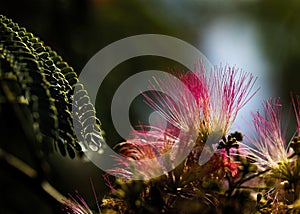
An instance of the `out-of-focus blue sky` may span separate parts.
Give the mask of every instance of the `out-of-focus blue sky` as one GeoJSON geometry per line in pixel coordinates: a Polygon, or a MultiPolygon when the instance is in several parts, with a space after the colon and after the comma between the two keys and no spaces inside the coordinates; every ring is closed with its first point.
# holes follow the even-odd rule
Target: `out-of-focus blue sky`
{"type": "Polygon", "coordinates": [[[247,127],[247,122],[251,121],[251,112],[253,113],[261,108],[263,100],[276,95],[272,89],[275,83],[271,84],[270,77],[272,69],[272,66],[264,54],[260,44],[259,36],[254,22],[249,17],[234,15],[231,16],[219,17],[211,23],[209,27],[204,31],[201,43],[202,50],[213,64],[217,64],[222,63],[223,65],[228,63],[230,65],[251,73],[258,78],[256,83],[255,88],[260,88],[256,95],[240,111],[233,128],[234,129],[242,130],[244,134],[248,134],[250,130],[247,127]]]}

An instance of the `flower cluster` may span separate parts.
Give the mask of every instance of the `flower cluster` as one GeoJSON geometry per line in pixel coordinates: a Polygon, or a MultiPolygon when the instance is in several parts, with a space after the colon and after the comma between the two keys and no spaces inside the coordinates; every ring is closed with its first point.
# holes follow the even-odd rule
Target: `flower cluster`
{"type": "Polygon", "coordinates": [[[243,151],[252,159],[259,171],[259,176],[263,180],[252,182],[256,185],[261,185],[265,187],[264,196],[268,199],[269,203],[268,206],[262,208],[265,210],[277,209],[276,213],[283,213],[293,209],[299,211],[299,205],[297,201],[299,198],[299,187],[300,183],[299,164],[300,158],[298,150],[299,138],[299,96],[296,96],[296,100],[291,96],[297,122],[297,127],[291,139],[288,137],[283,123],[288,121],[283,121],[283,106],[279,101],[279,99],[269,99],[264,102],[264,110],[263,114],[258,112],[253,115],[253,126],[255,133],[255,137],[249,139],[248,145],[244,144],[244,146],[248,148],[243,151]]]}
{"type": "Polygon", "coordinates": [[[131,140],[121,144],[120,152],[128,159],[135,160],[134,163],[120,159],[120,167],[111,170],[110,173],[122,177],[127,180],[137,178],[137,172],[139,177],[145,181],[162,174],[167,175],[169,171],[182,162],[188,156],[188,161],[187,165],[192,165],[195,163],[205,164],[214,154],[215,149],[211,149],[223,137],[227,134],[238,112],[256,92],[252,90],[256,79],[249,73],[239,70],[234,67],[226,66],[215,67],[211,70],[206,70],[201,62],[195,66],[195,72],[180,73],[179,79],[174,76],[166,80],[159,80],[155,79],[150,88],[152,92],[152,96],[145,95],[146,100],[153,109],[159,112],[164,119],[172,126],[165,130],[154,127],[150,127],[152,131],[136,131],[131,140]],[[164,90],[164,94],[159,92],[164,90]]]}
{"type": "MultiPolygon", "coordinates": [[[[111,213],[228,213],[283,213],[300,210],[300,96],[291,96],[297,124],[294,135],[289,139],[284,128],[282,105],[279,99],[270,99],[265,101],[263,105],[263,112],[253,113],[253,137],[245,138],[241,132],[230,132],[232,126],[239,111],[257,92],[254,88],[256,78],[251,74],[230,66],[218,66],[208,71],[201,62],[195,65],[195,70],[164,79],[154,79],[149,88],[153,94],[144,95],[148,104],[161,115],[167,123],[167,127],[163,129],[158,121],[157,126],[145,127],[140,130],[135,130],[130,139],[118,145],[119,151],[123,158],[117,157],[118,165],[108,172],[117,177],[114,185],[105,177],[111,191],[109,195],[103,198],[102,205],[104,212],[111,213]]],[[[69,207],[75,210],[83,207],[69,203],[69,207]]]]}

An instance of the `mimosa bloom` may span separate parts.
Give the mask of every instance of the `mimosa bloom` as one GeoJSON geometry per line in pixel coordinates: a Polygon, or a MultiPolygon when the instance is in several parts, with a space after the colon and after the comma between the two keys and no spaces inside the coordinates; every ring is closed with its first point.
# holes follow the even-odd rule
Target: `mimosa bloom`
{"type": "Polygon", "coordinates": [[[172,129],[162,130],[151,126],[152,130],[159,130],[155,132],[135,132],[134,137],[121,145],[121,154],[129,160],[137,160],[133,172],[131,162],[119,159],[120,166],[109,171],[115,175],[121,176],[126,179],[132,178],[136,173],[144,179],[152,178],[154,174],[166,174],[170,169],[174,169],[177,166],[174,161],[189,155],[186,151],[192,151],[189,159],[195,159],[197,163],[205,164],[212,156],[214,152],[210,149],[213,143],[216,144],[228,132],[236,117],[238,112],[249,100],[257,92],[252,90],[256,79],[251,74],[229,66],[221,67],[214,67],[214,69],[207,71],[201,62],[195,66],[195,71],[179,75],[179,79],[174,76],[168,76],[166,80],[160,79],[154,79],[154,82],[149,89],[152,90],[152,96],[144,95],[149,105],[161,115],[168,123],[172,125],[172,129]],[[202,151],[206,152],[203,159],[202,151]]]}
{"type": "Polygon", "coordinates": [[[93,214],[92,210],[90,209],[88,205],[82,197],[81,197],[77,192],[76,197],[71,196],[73,195],[69,195],[70,197],[69,199],[65,201],[65,206],[63,207],[63,211],[68,214],[93,214]]]}
{"type": "Polygon", "coordinates": [[[253,92],[253,88],[256,78],[250,73],[245,72],[234,67],[226,66],[213,67],[209,72],[202,63],[195,65],[195,71],[180,75],[181,83],[183,82],[185,87],[181,86],[178,82],[176,77],[172,80],[155,80],[155,84],[150,88],[155,91],[155,89],[161,89],[158,91],[164,91],[168,92],[169,97],[153,91],[154,99],[147,96],[145,96],[150,105],[156,110],[171,124],[182,130],[192,130],[197,133],[206,137],[213,132],[221,132],[223,137],[229,131],[236,117],[239,110],[253,97],[257,90],[253,92]],[[171,100],[170,97],[174,97],[178,100],[171,100]]]}
{"type": "MultiPolygon", "coordinates": [[[[186,155],[186,151],[189,151],[188,146],[183,143],[180,143],[180,149],[179,146],[179,138],[175,136],[172,130],[165,131],[167,130],[156,129],[151,131],[136,131],[133,138],[123,143],[119,144],[120,148],[119,153],[127,159],[118,158],[119,166],[109,170],[109,173],[122,178],[126,180],[134,179],[143,180],[148,180],[154,177],[152,175],[160,175],[167,174],[169,170],[175,167],[176,163],[172,161],[176,160],[183,160],[186,155]]],[[[185,142],[189,142],[182,137],[181,139],[185,142]]]]}
{"type": "MultiPolygon", "coordinates": [[[[219,153],[221,159],[220,161],[221,165],[220,169],[221,167],[225,172],[230,173],[231,177],[233,178],[237,178],[239,175],[239,169],[240,163],[236,161],[233,160],[232,157],[228,156],[225,150],[226,149],[222,149],[219,153]]],[[[232,148],[231,150],[231,154],[233,154],[235,153],[232,148]]]]}
{"type": "Polygon", "coordinates": [[[270,99],[264,102],[264,113],[262,114],[258,112],[253,117],[253,121],[254,129],[256,137],[249,140],[250,142],[249,148],[251,153],[257,158],[257,163],[262,169],[266,169],[270,167],[273,169],[275,169],[283,163],[288,163],[288,158],[290,154],[288,152],[288,144],[286,141],[286,137],[283,131],[282,122],[282,106],[279,102],[279,99],[270,99]],[[251,148],[254,146],[256,148],[251,148]]]}

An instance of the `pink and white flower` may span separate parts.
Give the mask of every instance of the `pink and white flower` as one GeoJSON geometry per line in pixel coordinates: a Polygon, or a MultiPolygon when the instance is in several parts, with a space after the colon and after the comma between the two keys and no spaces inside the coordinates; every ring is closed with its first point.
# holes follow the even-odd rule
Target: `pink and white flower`
{"type": "Polygon", "coordinates": [[[239,110],[253,97],[257,90],[253,92],[253,88],[256,78],[250,73],[245,72],[234,67],[226,66],[215,66],[212,70],[207,70],[202,63],[195,64],[195,71],[179,75],[180,81],[178,82],[175,76],[171,79],[167,80],[156,80],[150,89],[155,91],[155,89],[168,92],[168,97],[159,93],[153,92],[154,99],[147,96],[145,96],[149,104],[156,110],[170,123],[182,130],[192,130],[198,134],[206,136],[213,132],[221,132],[223,136],[228,132],[236,117],[239,110]],[[173,97],[178,100],[170,100],[173,97]]]}
{"type": "MultiPolygon", "coordinates": [[[[227,134],[233,123],[239,110],[246,104],[257,91],[253,91],[253,87],[256,79],[252,74],[240,70],[234,67],[226,66],[213,67],[214,69],[207,71],[203,64],[201,63],[195,65],[195,72],[180,73],[179,78],[172,76],[168,76],[166,80],[156,78],[149,89],[152,91],[152,96],[144,95],[150,106],[160,114],[173,127],[168,130],[163,130],[153,127],[151,127],[154,132],[135,132],[134,137],[126,142],[121,144],[121,153],[130,160],[137,160],[134,171],[130,170],[132,161],[119,160],[120,166],[109,171],[113,174],[129,180],[136,172],[145,179],[152,178],[158,169],[161,174],[166,174],[169,169],[175,167],[174,160],[187,157],[189,153],[195,146],[200,147],[194,150],[195,158],[200,160],[198,152],[199,148],[203,149],[204,144],[218,143],[219,139],[227,134]],[[188,151],[187,155],[184,151],[188,151]]],[[[209,153],[204,161],[214,153],[209,153]]]]}
{"type": "Polygon", "coordinates": [[[69,198],[70,197],[68,200],[65,200],[65,205],[64,203],[63,211],[68,214],[93,214],[92,210],[90,208],[84,199],[78,193],[77,192],[75,197],[69,194],[69,198]]]}
{"type": "Polygon", "coordinates": [[[268,169],[266,168],[276,169],[284,163],[288,163],[290,154],[288,151],[288,143],[290,143],[286,141],[286,134],[283,129],[282,118],[282,105],[279,101],[279,99],[269,99],[264,102],[264,110],[263,114],[258,112],[253,115],[253,124],[256,137],[249,139],[250,144],[249,146],[245,145],[249,149],[248,153],[254,155],[257,160],[258,166],[262,169],[268,169]]]}

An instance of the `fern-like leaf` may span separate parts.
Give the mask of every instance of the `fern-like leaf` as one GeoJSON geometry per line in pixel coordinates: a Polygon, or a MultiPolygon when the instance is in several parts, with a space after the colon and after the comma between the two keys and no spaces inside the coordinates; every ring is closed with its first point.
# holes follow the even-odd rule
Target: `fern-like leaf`
{"type": "MultiPolygon", "coordinates": [[[[0,15],[0,83],[9,82],[9,90],[16,100],[22,100],[23,104],[27,106],[30,114],[25,116],[32,127],[35,137],[35,141],[41,144],[50,144],[60,151],[63,156],[67,154],[73,159],[76,153],[81,152],[83,148],[88,149],[98,150],[103,142],[103,133],[100,127],[100,122],[95,115],[95,110],[84,87],[78,80],[77,74],[74,71],[57,53],[47,46],[39,39],[25,29],[4,16],[0,15]],[[71,113],[74,106],[75,112],[71,113]],[[75,87],[80,89],[74,91],[75,87]]],[[[9,99],[8,95],[3,88],[0,98],[5,102],[9,99]]]]}

